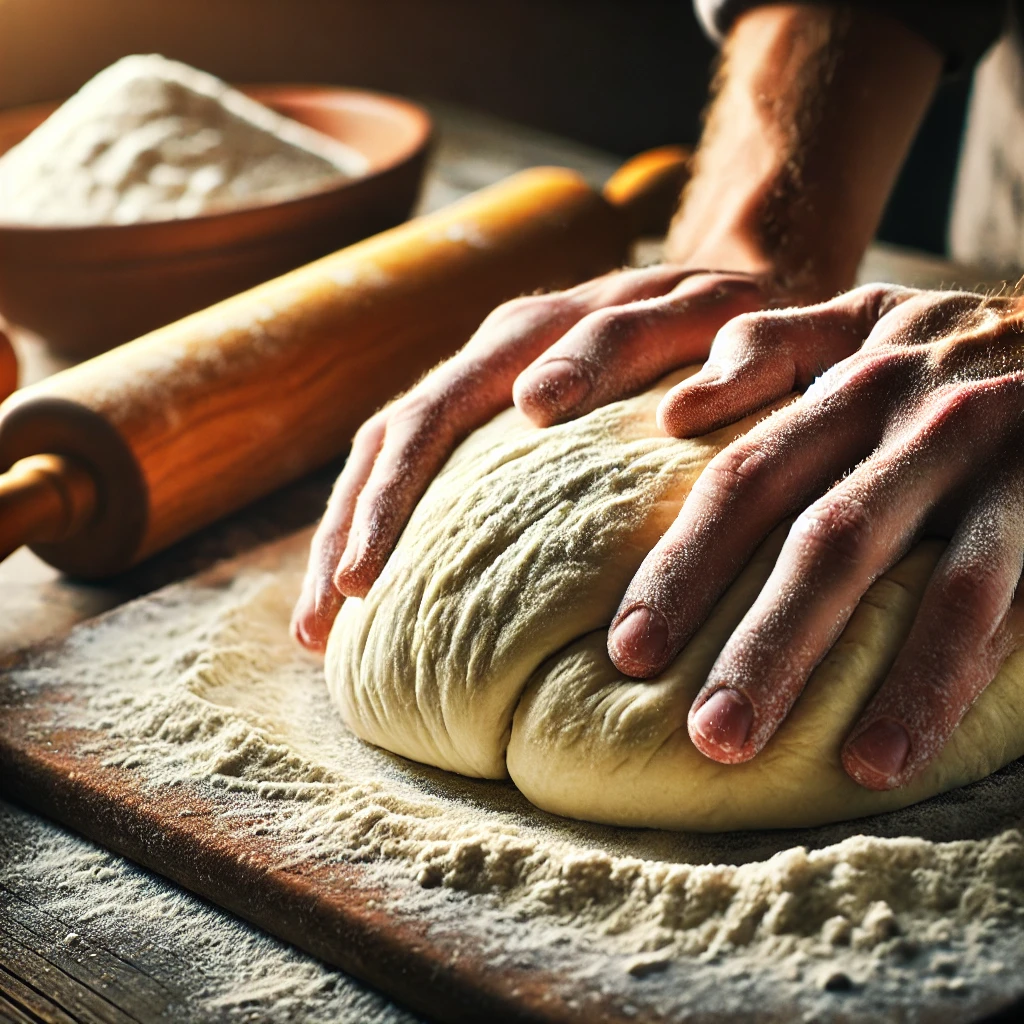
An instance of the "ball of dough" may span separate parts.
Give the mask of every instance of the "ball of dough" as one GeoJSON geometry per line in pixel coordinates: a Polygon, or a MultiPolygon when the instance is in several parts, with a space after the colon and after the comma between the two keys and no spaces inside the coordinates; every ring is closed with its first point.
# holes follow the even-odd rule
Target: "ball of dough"
{"type": "Polygon", "coordinates": [[[685,729],[688,709],[723,645],[769,576],[782,537],[769,538],[682,653],[662,675],[648,682],[624,678],[606,656],[607,628],[633,572],[673,519],[705,463],[755,422],[755,417],[696,440],[667,439],[656,427],[655,410],[665,391],[693,370],[676,374],[642,395],[609,405],[568,424],[538,430],[515,410],[505,411],[462,443],[423,496],[383,573],[364,600],[346,600],[328,642],[327,686],[345,722],[361,738],[414,760],[472,776],[511,779],[538,806],[556,813],[604,823],[706,831],[811,826],[893,809],[983,777],[1024,753],[1024,655],[1013,654],[965,719],[936,763],[907,788],[881,793],[864,790],[844,775],[839,759],[841,741],[889,669],[909,629],[942,544],[924,541],[870,589],[778,732],[756,759],[741,765],[719,765],[695,750],[685,729]]]}

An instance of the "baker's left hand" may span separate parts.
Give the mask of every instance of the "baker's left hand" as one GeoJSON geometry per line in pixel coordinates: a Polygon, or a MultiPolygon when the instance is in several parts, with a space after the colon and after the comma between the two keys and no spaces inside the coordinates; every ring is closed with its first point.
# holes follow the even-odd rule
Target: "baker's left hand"
{"type": "Polygon", "coordinates": [[[312,541],[307,573],[292,619],[293,635],[310,650],[323,651],[344,597],[364,597],[382,571],[419,499],[457,445],[471,432],[514,403],[539,427],[571,419],[644,388],[671,370],[704,359],[719,327],[741,312],[794,302],[799,293],[776,286],[768,274],[704,270],[666,263],[650,267],[611,272],[563,291],[519,297],[496,308],[462,349],[362,425],[312,541]]]}
{"type": "Polygon", "coordinates": [[[703,472],[675,522],[639,568],[612,623],[608,651],[617,668],[634,677],[651,677],[667,667],[771,529],[796,515],[769,581],[727,643],[689,713],[689,736],[705,755],[724,764],[748,761],[763,748],[797,700],[814,668],[839,636],[867,588],[925,532],[951,537],[931,578],[909,636],[886,679],[845,740],[842,757],[848,775],[870,789],[902,786],[934,758],[1018,639],[1011,624],[1011,605],[1024,563],[1024,299],[869,285],[817,306],[742,315],[721,328],[704,369],[667,394],[659,411],[659,422],[674,436],[698,436],[795,391],[807,390],[720,453],[703,472]]]}

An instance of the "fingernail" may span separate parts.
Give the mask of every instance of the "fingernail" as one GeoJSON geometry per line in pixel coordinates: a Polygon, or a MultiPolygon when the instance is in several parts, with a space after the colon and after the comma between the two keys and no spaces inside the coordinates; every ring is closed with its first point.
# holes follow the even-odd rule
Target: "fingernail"
{"type": "Polygon", "coordinates": [[[692,722],[693,729],[708,743],[727,751],[739,751],[747,741],[753,719],[753,707],[744,694],[732,689],[724,688],[717,691],[695,712],[692,722]]]}
{"type": "Polygon", "coordinates": [[[352,570],[355,563],[355,558],[342,558],[334,572],[332,579],[333,586],[341,593],[344,593],[342,586],[346,577],[352,570]]]}
{"type": "Polygon", "coordinates": [[[380,570],[375,570],[368,545],[360,543],[353,554],[343,556],[333,578],[333,585],[342,600],[348,598],[364,598],[377,576],[380,570]]]}
{"type": "Polygon", "coordinates": [[[630,670],[635,669],[640,676],[660,668],[668,647],[669,633],[667,621],[660,612],[642,605],[631,610],[612,631],[610,639],[620,660],[626,664],[630,670]]]}
{"type": "Polygon", "coordinates": [[[570,410],[576,407],[588,396],[592,389],[590,381],[577,363],[566,359],[557,359],[535,368],[528,386],[535,402],[563,410],[570,410]]]}
{"type": "Polygon", "coordinates": [[[363,558],[366,545],[354,536],[350,537],[335,569],[332,580],[335,589],[342,593],[341,584],[347,575],[351,573],[363,558]]]}
{"type": "Polygon", "coordinates": [[[292,627],[293,635],[298,642],[304,647],[311,650],[322,648],[323,644],[318,640],[313,639],[300,618],[293,622],[292,627]]]}
{"type": "Polygon", "coordinates": [[[355,573],[356,567],[353,563],[340,565],[333,578],[333,584],[341,596],[345,598],[360,596],[359,591],[359,581],[355,573]]]}
{"type": "Polygon", "coordinates": [[[847,753],[871,772],[889,778],[896,776],[903,770],[910,748],[910,739],[904,727],[892,719],[884,718],[876,721],[848,745],[847,753]]]}

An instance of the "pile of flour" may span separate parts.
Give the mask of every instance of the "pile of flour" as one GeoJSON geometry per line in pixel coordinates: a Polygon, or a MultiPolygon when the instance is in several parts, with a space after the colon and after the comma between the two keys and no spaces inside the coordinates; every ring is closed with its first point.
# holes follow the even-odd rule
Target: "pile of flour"
{"type": "Polygon", "coordinates": [[[205,586],[173,587],[72,634],[57,665],[42,659],[15,672],[13,685],[28,691],[58,683],[82,695],[87,705],[65,709],[66,724],[95,730],[107,737],[93,752],[138,776],[153,791],[192,786],[234,807],[238,823],[256,820],[261,849],[276,852],[280,866],[360,862],[393,895],[395,913],[412,914],[485,956],[495,968],[534,962],[563,979],[567,990],[611,994],[654,1020],[700,1009],[725,1013],[864,1019],[932,1019],[938,1007],[969,1016],[1017,993],[1024,961],[1024,837],[1014,828],[985,829],[976,809],[999,807],[1010,821],[1019,818],[1024,773],[1010,774],[920,811],[800,833],[759,833],[706,836],[610,828],[560,819],[535,810],[510,784],[465,779],[409,762],[357,741],[338,723],[326,698],[320,662],[295,648],[285,630],[306,546],[299,538],[281,571],[248,570],[205,586]],[[939,842],[935,832],[979,837],[939,842]]]}
{"type": "Polygon", "coordinates": [[[40,225],[120,224],[189,217],[233,209],[255,203],[294,197],[367,172],[366,157],[341,143],[263,106],[211,75],[157,55],[136,55],[123,58],[93,78],[24,140],[0,158],[0,221],[40,225]]]}

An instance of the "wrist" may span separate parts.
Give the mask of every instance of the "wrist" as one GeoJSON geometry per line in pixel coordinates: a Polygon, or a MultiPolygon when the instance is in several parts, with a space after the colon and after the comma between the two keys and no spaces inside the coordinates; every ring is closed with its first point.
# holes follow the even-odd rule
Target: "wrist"
{"type": "MultiPolygon", "coordinates": [[[[844,226],[822,219],[821,224],[803,225],[793,218],[782,226],[771,212],[768,198],[754,195],[731,216],[680,216],[670,229],[665,248],[666,261],[691,269],[713,269],[748,274],[762,279],[768,292],[795,304],[809,304],[827,300],[853,286],[864,246],[860,238],[842,238],[844,226]]],[[[702,207],[722,210],[720,205],[713,202],[702,207]]]]}
{"type": "Polygon", "coordinates": [[[758,274],[782,297],[798,302],[821,301],[851,287],[861,258],[874,233],[893,178],[937,78],[942,60],[926,43],[880,13],[838,7],[784,3],[755,8],[737,20],[728,40],[716,95],[695,160],[694,174],[668,238],[667,258],[680,265],[758,274]]]}
{"type": "Polygon", "coordinates": [[[665,256],[667,261],[691,270],[712,270],[748,274],[761,280],[768,294],[788,303],[807,304],[823,301],[852,286],[859,257],[835,261],[840,252],[807,237],[797,237],[796,232],[787,231],[784,245],[773,245],[771,237],[762,229],[766,219],[759,198],[753,195],[745,206],[731,211],[731,216],[723,215],[722,205],[711,201],[690,215],[682,215],[673,223],[666,241],[665,256]],[[700,216],[700,211],[715,210],[715,217],[700,216]]]}

